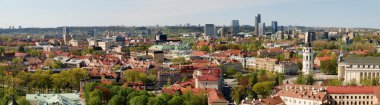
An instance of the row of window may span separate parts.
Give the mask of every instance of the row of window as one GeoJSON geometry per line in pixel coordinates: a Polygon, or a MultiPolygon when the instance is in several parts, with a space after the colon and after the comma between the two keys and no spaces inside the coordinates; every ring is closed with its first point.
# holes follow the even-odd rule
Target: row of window
{"type": "MultiPolygon", "coordinates": [[[[303,105],[313,105],[317,105],[317,102],[313,102],[312,104],[312,102],[308,102],[308,104],[307,103],[306,101],[303,101],[303,105]]],[[[292,103],[292,99],[290,99],[284,98],[285,104],[287,102],[292,103]]],[[[293,100],[293,103],[297,103],[297,101],[297,100],[293,100]]],[[[300,105],[301,103],[302,105],[302,101],[300,100],[298,101],[300,105]]]]}
{"type": "Polygon", "coordinates": [[[360,78],[364,78],[364,77],[368,78],[368,77],[370,78],[373,77],[371,78],[378,77],[380,76],[380,73],[378,72],[360,72],[360,78]]]}
{"type": "Polygon", "coordinates": [[[380,65],[349,65],[348,68],[380,68],[380,65]]]}
{"type": "MultiPolygon", "coordinates": [[[[373,99],[373,96],[334,96],[334,99],[373,99]]],[[[330,100],[332,97],[333,96],[330,96],[330,100]]]]}
{"type": "Polygon", "coordinates": [[[374,103],[371,101],[341,101],[337,102],[333,102],[332,105],[371,105],[374,103]]]}

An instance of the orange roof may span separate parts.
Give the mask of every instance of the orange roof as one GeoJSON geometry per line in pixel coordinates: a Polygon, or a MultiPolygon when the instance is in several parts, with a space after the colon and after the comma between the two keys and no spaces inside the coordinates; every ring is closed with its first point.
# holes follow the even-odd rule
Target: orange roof
{"type": "Polygon", "coordinates": [[[283,101],[279,96],[278,96],[276,96],[272,98],[267,98],[260,100],[264,103],[266,104],[264,105],[276,105],[284,102],[283,101]]]}
{"type": "Polygon", "coordinates": [[[209,46],[211,44],[207,41],[198,41],[196,44],[196,46],[209,46]]]}
{"type": "Polygon", "coordinates": [[[216,89],[211,89],[211,91],[208,91],[208,102],[211,103],[216,102],[214,101],[222,100],[226,102],[228,101],[224,99],[226,98],[222,97],[224,96],[219,93],[218,92],[216,89]]]}
{"type": "Polygon", "coordinates": [[[204,51],[195,51],[191,53],[191,55],[196,56],[202,56],[206,54],[204,51]]]}
{"type": "Polygon", "coordinates": [[[283,53],[285,51],[280,48],[271,48],[267,50],[269,51],[267,52],[272,52],[283,53]]]}
{"type": "Polygon", "coordinates": [[[331,60],[333,58],[330,56],[325,56],[321,57],[317,57],[317,59],[319,59],[321,61],[331,60]]]}
{"type": "Polygon", "coordinates": [[[331,94],[375,94],[373,93],[377,90],[380,90],[380,86],[331,86],[327,88],[328,93],[331,94]]]}
{"type": "Polygon", "coordinates": [[[16,52],[14,56],[17,57],[24,57],[28,54],[26,53],[24,53],[16,52]]]}
{"type": "Polygon", "coordinates": [[[352,53],[360,55],[365,55],[371,52],[367,50],[358,50],[356,51],[352,51],[352,53]]]}

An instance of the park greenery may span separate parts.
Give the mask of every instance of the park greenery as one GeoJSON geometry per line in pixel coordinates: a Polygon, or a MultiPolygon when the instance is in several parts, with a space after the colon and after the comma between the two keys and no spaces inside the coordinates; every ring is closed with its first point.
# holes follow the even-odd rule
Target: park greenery
{"type": "Polygon", "coordinates": [[[232,88],[231,98],[238,103],[243,99],[247,97],[251,99],[256,98],[254,99],[260,98],[264,98],[268,97],[271,93],[271,90],[276,86],[280,85],[283,81],[285,78],[283,74],[274,72],[270,72],[265,70],[258,70],[247,74],[243,74],[239,72],[238,72],[234,75],[238,82],[238,86],[232,88]]]}
{"type": "Polygon", "coordinates": [[[59,73],[54,73],[50,70],[38,70],[33,73],[30,72],[20,71],[19,67],[15,66],[1,66],[0,69],[0,103],[4,103],[10,96],[14,95],[18,96],[16,98],[21,98],[21,102],[24,100],[19,96],[23,96],[24,94],[31,93],[51,93],[72,92],[79,91],[80,85],[80,81],[84,79],[88,76],[87,70],[76,68],[68,70],[64,70],[59,73]],[[14,89],[10,87],[14,85],[14,89]],[[11,75],[15,73],[15,75],[11,75]],[[16,69],[18,70],[11,70],[16,69]]]}
{"type": "Polygon", "coordinates": [[[104,104],[111,105],[207,105],[207,97],[204,92],[198,95],[195,94],[189,91],[185,92],[182,94],[177,93],[173,94],[162,94],[158,95],[151,93],[150,93],[145,90],[136,90],[132,88],[114,85],[107,85],[90,82],[92,83],[87,83],[84,88],[84,96],[86,100],[86,103],[92,105],[106,105],[104,104]]]}
{"type": "Polygon", "coordinates": [[[304,74],[299,74],[297,77],[296,81],[294,82],[297,84],[312,85],[314,84],[315,80],[316,79],[314,79],[312,74],[302,75],[304,74]]]}

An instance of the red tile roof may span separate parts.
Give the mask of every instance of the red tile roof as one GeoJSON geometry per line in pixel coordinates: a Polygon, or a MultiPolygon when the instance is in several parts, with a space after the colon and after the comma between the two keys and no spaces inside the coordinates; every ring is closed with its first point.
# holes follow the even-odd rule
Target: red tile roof
{"type": "Polygon", "coordinates": [[[280,48],[271,48],[267,50],[269,51],[268,52],[282,53],[285,51],[280,48]]]}
{"type": "Polygon", "coordinates": [[[327,88],[327,92],[330,94],[374,94],[374,93],[376,90],[380,90],[380,86],[331,86],[327,88]]]}
{"type": "Polygon", "coordinates": [[[17,52],[17,54],[16,52],[14,56],[17,57],[24,57],[28,54],[26,53],[21,53],[17,52]]]}
{"type": "Polygon", "coordinates": [[[207,41],[198,41],[196,44],[196,46],[209,46],[211,44],[207,41]]]}
{"type": "Polygon", "coordinates": [[[227,100],[225,100],[224,96],[222,94],[218,93],[219,92],[215,89],[211,89],[211,91],[209,91],[207,95],[208,95],[208,102],[209,104],[215,102],[219,100],[220,102],[220,100],[225,102],[228,103],[227,100]]]}
{"type": "Polygon", "coordinates": [[[191,53],[191,55],[196,56],[202,56],[206,54],[204,51],[195,51],[191,53]]]}
{"type": "Polygon", "coordinates": [[[318,61],[323,61],[330,60],[333,58],[330,56],[324,56],[322,57],[318,57],[316,58],[320,60],[318,61]]]}

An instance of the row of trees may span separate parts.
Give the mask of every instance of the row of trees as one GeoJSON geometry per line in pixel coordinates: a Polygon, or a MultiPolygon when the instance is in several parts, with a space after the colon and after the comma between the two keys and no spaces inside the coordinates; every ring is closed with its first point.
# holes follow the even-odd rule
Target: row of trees
{"type": "MultiPolygon", "coordinates": [[[[60,92],[63,90],[70,91],[74,89],[79,91],[80,80],[86,79],[88,75],[87,70],[76,68],[74,69],[66,70],[62,71],[59,73],[54,73],[50,70],[46,71],[39,70],[34,73],[26,72],[22,71],[20,72],[14,77],[10,75],[6,75],[0,76],[0,83],[2,87],[7,87],[15,83],[16,89],[24,91],[27,93],[33,93],[37,92],[44,93],[50,93],[52,88],[54,92],[60,92]]],[[[2,74],[9,74],[9,70],[1,70],[2,74]]]]}
{"type": "Polygon", "coordinates": [[[155,84],[157,81],[156,75],[155,74],[157,73],[144,73],[139,71],[131,70],[127,70],[125,71],[124,72],[124,78],[122,78],[126,81],[124,82],[131,83],[138,82],[142,82],[146,84],[155,84]]]}
{"type": "Polygon", "coordinates": [[[189,91],[182,94],[177,93],[173,95],[167,94],[156,95],[148,92],[144,90],[140,91],[132,89],[127,87],[127,88],[115,85],[109,85],[99,84],[91,82],[92,83],[87,83],[84,88],[85,88],[84,97],[85,95],[86,102],[87,104],[92,105],[102,105],[106,104],[111,105],[207,105],[207,97],[204,93],[197,95],[196,95],[189,91]]]}

